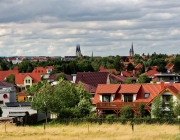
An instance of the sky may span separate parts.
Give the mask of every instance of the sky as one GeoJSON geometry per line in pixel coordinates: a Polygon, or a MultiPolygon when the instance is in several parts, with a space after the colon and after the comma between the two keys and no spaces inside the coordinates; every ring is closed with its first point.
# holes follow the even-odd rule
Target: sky
{"type": "Polygon", "coordinates": [[[75,56],[76,45],[80,44],[82,55],[91,56],[92,52],[94,56],[114,56],[116,55],[125,56],[129,55],[129,51],[133,42],[135,54],[151,54],[155,52],[165,54],[180,54],[180,0],[111,0],[0,0],[0,56],[75,56]]]}

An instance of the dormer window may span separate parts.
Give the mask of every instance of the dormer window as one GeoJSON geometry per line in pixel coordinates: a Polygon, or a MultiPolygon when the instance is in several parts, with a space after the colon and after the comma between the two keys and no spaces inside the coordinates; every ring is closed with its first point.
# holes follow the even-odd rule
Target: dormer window
{"type": "Polygon", "coordinates": [[[148,92],[147,91],[144,95],[145,100],[146,99],[149,98],[150,93],[148,92]]]}
{"type": "Polygon", "coordinates": [[[110,102],[111,96],[112,95],[102,95],[102,102],[110,102]]]}

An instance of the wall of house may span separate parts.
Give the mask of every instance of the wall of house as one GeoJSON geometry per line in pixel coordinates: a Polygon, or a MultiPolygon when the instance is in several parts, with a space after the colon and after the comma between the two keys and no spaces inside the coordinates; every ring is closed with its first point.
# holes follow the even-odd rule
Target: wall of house
{"type": "Polygon", "coordinates": [[[16,93],[15,89],[9,88],[3,88],[5,89],[1,89],[0,92],[0,101],[3,101],[3,104],[0,104],[0,106],[5,106],[5,103],[8,102],[16,102],[16,93]],[[7,96],[7,98],[4,98],[5,93],[7,96]]]}
{"type": "Polygon", "coordinates": [[[27,85],[31,86],[32,84],[32,80],[33,80],[30,76],[26,76],[24,79],[24,86],[29,86],[27,85]]]}
{"type": "Polygon", "coordinates": [[[19,96],[17,97],[18,101],[25,101],[23,100],[27,97],[25,96],[19,96]]]}
{"type": "MultiPolygon", "coordinates": [[[[32,107],[2,107],[2,111],[3,111],[2,117],[7,117],[10,111],[11,112],[26,112],[26,111],[30,113],[28,114],[33,114],[37,113],[37,121],[40,121],[45,120],[46,116],[45,117],[45,113],[40,112],[31,108],[32,107]]],[[[50,118],[50,114],[48,112],[48,118],[50,118]]]]}

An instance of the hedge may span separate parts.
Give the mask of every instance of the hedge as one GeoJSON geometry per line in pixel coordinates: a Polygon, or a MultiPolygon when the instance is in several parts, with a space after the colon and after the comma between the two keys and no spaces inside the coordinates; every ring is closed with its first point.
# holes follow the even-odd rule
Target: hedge
{"type": "Polygon", "coordinates": [[[67,125],[70,124],[75,124],[77,125],[83,123],[92,123],[101,125],[103,123],[114,124],[112,123],[128,124],[126,123],[141,124],[143,123],[148,124],[166,124],[164,123],[169,124],[180,124],[180,120],[176,119],[178,118],[174,119],[175,118],[171,119],[161,118],[162,119],[156,118],[133,118],[129,119],[125,118],[111,118],[113,119],[107,118],[72,118],[70,119],[55,119],[50,122],[51,124],[58,123],[67,125]]]}

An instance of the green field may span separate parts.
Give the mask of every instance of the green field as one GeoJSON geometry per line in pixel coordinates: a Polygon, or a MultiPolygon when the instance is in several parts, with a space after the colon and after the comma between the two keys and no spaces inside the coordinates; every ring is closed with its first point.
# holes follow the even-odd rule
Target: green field
{"type": "Polygon", "coordinates": [[[124,125],[118,124],[104,124],[100,125],[96,124],[90,124],[68,125],[46,125],[45,130],[44,132],[44,128],[43,125],[35,126],[16,127],[16,126],[0,124],[0,140],[54,140],[175,140],[179,138],[180,140],[180,133],[179,135],[180,130],[178,125],[169,125],[165,124],[161,125],[155,124],[149,125],[145,124],[137,125],[134,126],[134,131],[132,131],[132,126],[129,124],[124,125]]]}

